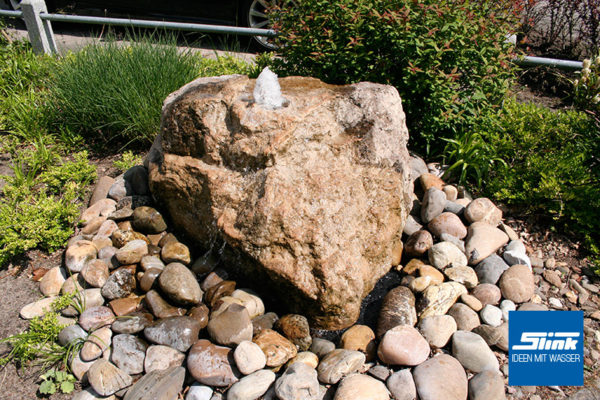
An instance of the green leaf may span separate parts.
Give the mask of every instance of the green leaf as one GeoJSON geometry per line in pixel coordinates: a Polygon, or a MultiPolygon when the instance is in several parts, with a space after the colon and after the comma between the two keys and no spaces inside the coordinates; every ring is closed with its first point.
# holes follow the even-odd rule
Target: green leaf
{"type": "Polygon", "coordinates": [[[64,393],[70,393],[74,390],[74,386],[73,382],[69,381],[63,381],[60,386],[60,390],[64,393]]]}
{"type": "Polygon", "coordinates": [[[55,393],[56,391],[56,387],[54,382],[50,380],[45,380],[40,386],[39,390],[41,394],[48,394],[50,395],[55,393]]]}

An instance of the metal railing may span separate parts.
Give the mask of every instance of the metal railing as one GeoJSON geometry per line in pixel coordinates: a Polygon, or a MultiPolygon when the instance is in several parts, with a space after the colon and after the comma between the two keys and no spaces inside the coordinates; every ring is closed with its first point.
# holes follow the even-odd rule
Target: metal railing
{"type": "Polygon", "coordinates": [[[119,26],[139,28],[156,28],[197,32],[271,37],[276,36],[276,32],[271,29],[263,29],[229,26],[176,22],[144,20],[136,19],[69,15],[48,13],[46,5],[44,0],[22,0],[21,5],[21,11],[0,10],[0,16],[24,19],[33,50],[37,53],[57,53],[57,48],[51,22],[62,22],[119,26]]]}
{"type": "MultiPolygon", "coordinates": [[[[278,35],[273,29],[262,29],[228,26],[189,23],[116,18],[68,15],[48,13],[46,5],[44,0],[22,0],[21,5],[22,11],[0,10],[0,16],[15,18],[23,18],[27,28],[29,38],[36,53],[57,53],[57,48],[52,28],[51,21],[91,24],[97,24],[143,28],[156,28],[211,33],[232,34],[239,35],[272,37],[278,35]]],[[[562,60],[539,57],[526,56],[513,60],[517,65],[526,67],[533,66],[546,66],[570,70],[578,70],[584,68],[581,61],[562,60]]]]}

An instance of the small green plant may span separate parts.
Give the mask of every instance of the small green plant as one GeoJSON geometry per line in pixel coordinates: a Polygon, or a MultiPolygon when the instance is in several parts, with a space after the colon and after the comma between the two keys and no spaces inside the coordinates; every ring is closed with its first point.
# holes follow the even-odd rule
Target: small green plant
{"type": "Polygon", "coordinates": [[[599,119],[600,117],[600,55],[599,55],[591,59],[585,59],[583,62],[583,68],[579,73],[579,78],[573,81],[573,88],[574,86],[573,97],[574,104],[578,109],[589,111],[596,114],[599,119]]]}
{"type": "Polygon", "coordinates": [[[497,154],[495,154],[494,148],[489,144],[481,133],[469,130],[469,131],[458,134],[456,139],[451,139],[443,138],[447,143],[444,153],[444,158],[450,165],[444,174],[444,178],[451,176],[458,176],[458,183],[463,184],[470,182],[475,182],[477,186],[481,186],[491,170],[496,166],[500,165],[506,167],[506,162],[497,154]]]}
{"type": "Polygon", "coordinates": [[[272,59],[273,69],[281,75],[313,76],[330,83],[342,84],[363,81],[391,84],[396,87],[401,95],[414,150],[440,154],[445,144],[435,139],[443,137],[454,138],[457,133],[466,131],[476,124],[481,112],[498,107],[513,77],[511,71],[512,46],[505,40],[515,20],[511,11],[506,9],[503,1],[437,0],[304,0],[292,6],[273,11],[274,26],[279,32],[280,57],[272,59]]]}
{"type": "Polygon", "coordinates": [[[40,377],[42,381],[39,388],[39,392],[44,395],[51,395],[55,393],[60,390],[60,392],[67,394],[71,393],[74,389],[74,383],[76,382],[76,378],[71,374],[65,371],[58,371],[54,369],[50,369],[40,377]]]}
{"type": "Polygon", "coordinates": [[[254,64],[229,54],[227,55],[217,55],[216,58],[201,58],[199,61],[199,76],[205,77],[214,76],[236,74],[242,74],[252,76],[257,76],[260,72],[254,64]]]}
{"type": "Polygon", "coordinates": [[[27,250],[38,247],[48,251],[53,251],[62,246],[72,234],[79,215],[79,204],[87,186],[95,177],[95,168],[87,163],[87,152],[75,153],[73,162],[62,160],[56,153],[43,146],[39,146],[33,149],[19,149],[14,153],[13,164],[14,176],[3,177],[7,183],[3,190],[3,196],[0,200],[0,265],[4,265],[11,259],[27,250]]]}
{"type": "Polygon", "coordinates": [[[131,151],[126,151],[122,154],[120,159],[113,162],[113,166],[118,169],[121,173],[126,171],[134,166],[142,164],[142,160],[141,156],[135,154],[131,151]]]}

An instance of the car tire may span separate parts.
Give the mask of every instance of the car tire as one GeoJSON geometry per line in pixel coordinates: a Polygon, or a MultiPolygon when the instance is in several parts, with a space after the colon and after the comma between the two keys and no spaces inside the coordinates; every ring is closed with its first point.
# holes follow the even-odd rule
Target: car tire
{"type": "MultiPolygon", "coordinates": [[[[266,13],[266,9],[273,0],[244,0],[240,15],[240,25],[251,28],[266,29],[271,29],[271,23],[266,13]]],[[[274,43],[272,38],[261,36],[252,36],[252,41],[256,47],[262,50],[272,51],[277,49],[277,47],[274,43]]]]}

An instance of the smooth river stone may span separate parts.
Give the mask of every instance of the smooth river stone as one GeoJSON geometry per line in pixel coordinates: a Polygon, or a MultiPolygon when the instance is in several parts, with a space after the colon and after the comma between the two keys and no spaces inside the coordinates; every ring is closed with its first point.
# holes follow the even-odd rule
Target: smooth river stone
{"type": "Polygon", "coordinates": [[[47,271],[41,280],[39,285],[40,290],[44,296],[54,296],[59,294],[62,287],[66,279],[66,274],[63,268],[58,267],[54,267],[47,271]]]}
{"type": "Polygon", "coordinates": [[[241,304],[248,310],[249,315],[251,319],[259,316],[265,314],[265,307],[263,301],[254,293],[249,289],[236,289],[231,295],[231,297],[241,300],[241,304]]]}
{"type": "Polygon", "coordinates": [[[76,324],[72,325],[63,328],[60,332],[58,336],[58,341],[60,345],[66,347],[71,343],[76,341],[85,340],[89,334],[76,324]]]}
{"type": "Polygon", "coordinates": [[[102,288],[102,296],[107,299],[110,300],[126,297],[136,289],[136,279],[129,269],[119,269],[110,275],[104,286],[102,288]]]}
{"type": "Polygon", "coordinates": [[[95,259],[87,262],[81,270],[80,275],[84,279],[86,283],[93,287],[98,288],[102,288],[108,280],[109,276],[109,267],[107,262],[101,259],[95,259]]]}
{"type": "Polygon", "coordinates": [[[423,296],[419,302],[421,311],[419,315],[420,319],[435,315],[444,315],[452,306],[461,295],[467,293],[467,289],[462,285],[456,282],[444,282],[443,284],[430,286],[423,292],[423,296]]]}
{"type": "Polygon", "coordinates": [[[214,310],[217,306],[220,299],[227,297],[233,293],[236,287],[236,282],[229,280],[222,280],[213,285],[205,291],[204,300],[209,307],[214,310]]]}
{"type": "Polygon", "coordinates": [[[321,398],[320,395],[319,384],[316,370],[303,363],[294,363],[287,368],[283,374],[275,383],[275,393],[278,399],[283,400],[317,400],[321,398]]]}
{"type": "Polygon", "coordinates": [[[502,375],[497,371],[486,370],[479,373],[469,380],[469,395],[471,400],[506,400],[504,383],[502,375]]]}
{"type": "Polygon", "coordinates": [[[275,373],[269,370],[260,370],[244,377],[230,387],[227,392],[227,400],[251,400],[259,398],[267,391],[276,378],[275,373]]]}
{"type": "Polygon", "coordinates": [[[151,343],[170,346],[182,352],[186,352],[198,338],[199,330],[199,325],[193,318],[186,316],[174,317],[159,320],[155,324],[144,329],[144,335],[151,343]]]}
{"type": "Polygon", "coordinates": [[[306,364],[312,368],[317,368],[317,367],[319,363],[319,358],[316,354],[309,351],[303,351],[305,352],[300,352],[286,364],[289,366],[297,362],[305,363],[306,364]]]}
{"type": "Polygon", "coordinates": [[[180,308],[173,306],[163,299],[158,292],[154,290],[150,290],[150,291],[146,293],[145,302],[148,308],[156,318],[165,318],[185,315],[186,311],[184,308],[180,308]]]}
{"type": "Polygon", "coordinates": [[[376,379],[365,375],[357,374],[353,374],[344,378],[339,385],[335,393],[334,400],[390,400],[390,394],[384,383],[376,379]]]}
{"type": "Polygon", "coordinates": [[[448,312],[448,315],[452,316],[455,319],[458,330],[470,331],[475,328],[481,324],[478,314],[472,309],[468,306],[461,303],[457,303],[452,306],[448,312]]]}
{"type": "Polygon", "coordinates": [[[474,296],[481,302],[482,306],[489,304],[493,305],[497,305],[500,301],[502,295],[500,290],[498,286],[487,283],[484,283],[477,286],[473,289],[472,294],[474,296]]]}
{"type": "Polygon", "coordinates": [[[345,376],[359,371],[362,367],[366,360],[365,356],[362,352],[340,349],[335,349],[326,356],[321,361],[317,369],[318,377],[319,381],[326,384],[335,384],[345,376]]]}
{"type": "Polygon", "coordinates": [[[392,329],[385,334],[379,345],[378,351],[378,355],[381,361],[387,364],[394,365],[416,366],[425,361],[428,357],[430,352],[430,348],[428,343],[418,331],[414,327],[406,325],[401,325],[392,329]]]}
{"type": "Polygon", "coordinates": [[[124,298],[116,299],[109,302],[109,306],[117,316],[123,316],[139,310],[143,297],[135,296],[124,298]]]}
{"type": "Polygon", "coordinates": [[[174,242],[174,241],[166,244],[161,250],[161,257],[165,264],[174,263],[181,263],[187,265],[189,265],[191,261],[191,257],[189,249],[187,246],[179,242],[174,242]]]}
{"type": "Polygon", "coordinates": [[[203,384],[211,386],[221,387],[228,386],[238,381],[238,377],[239,373],[235,367],[231,349],[227,347],[219,346],[212,344],[209,340],[201,339],[196,342],[189,351],[187,359],[187,366],[188,370],[194,379],[203,384]]]}
{"type": "Polygon", "coordinates": [[[115,319],[115,315],[110,308],[103,306],[99,306],[86,309],[79,317],[79,325],[85,330],[89,332],[93,330],[103,326],[112,324],[115,319]]]}
{"type": "Polygon", "coordinates": [[[411,373],[409,369],[402,369],[392,374],[386,381],[386,385],[390,392],[394,400],[414,400],[417,398],[417,394],[415,385],[414,380],[411,373]]]}
{"type": "Polygon", "coordinates": [[[128,374],[133,375],[144,372],[144,361],[148,345],[145,342],[133,335],[127,334],[120,334],[113,337],[112,342],[111,360],[115,365],[128,374]]]}
{"type": "Polygon", "coordinates": [[[114,321],[111,327],[114,332],[117,333],[132,334],[137,333],[143,330],[148,326],[152,324],[153,318],[151,314],[142,312],[135,312],[118,318],[114,321]]]}
{"type": "Polygon", "coordinates": [[[408,256],[413,257],[419,257],[426,253],[433,245],[433,239],[431,233],[425,230],[418,230],[418,231],[410,235],[407,240],[404,246],[404,251],[408,256]]]}
{"type": "Polygon", "coordinates": [[[20,310],[19,314],[21,318],[29,320],[35,317],[41,317],[45,315],[49,311],[51,311],[51,304],[58,298],[55,296],[51,297],[48,297],[26,305],[20,310]]]}
{"type": "Polygon", "coordinates": [[[253,327],[246,308],[238,304],[231,304],[226,311],[210,319],[207,326],[208,332],[213,341],[219,344],[234,347],[238,344],[244,341],[248,341],[252,340],[253,332],[253,327]]]}
{"type": "Polygon", "coordinates": [[[241,373],[245,375],[248,375],[265,367],[266,363],[266,356],[258,345],[250,341],[242,341],[235,349],[233,355],[236,365],[241,373]]]}
{"type": "Polygon", "coordinates": [[[466,266],[460,266],[456,267],[446,268],[443,273],[448,277],[449,280],[463,284],[466,288],[470,289],[475,287],[478,283],[478,279],[476,273],[473,268],[466,266]]]}
{"type": "Polygon", "coordinates": [[[456,214],[449,212],[444,212],[439,215],[429,222],[428,228],[431,233],[439,238],[443,233],[448,234],[453,236],[459,239],[464,239],[467,235],[467,229],[460,219],[456,214]]]}
{"type": "Polygon", "coordinates": [[[181,366],[185,359],[185,354],[180,352],[179,351],[168,346],[160,345],[150,345],[147,349],[144,361],[144,369],[145,373],[149,373],[155,370],[164,370],[176,366],[181,366]]]}
{"type": "Polygon", "coordinates": [[[210,311],[205,304],[202,303],[197,306],[190,309],[187,314],[188,315],[193,318],[199,323],[200,329],[204,329],[208,324],[210,311]]]}
{"type": "Polygon", "coordinates": [[[154,234],[162,232],[168,228],[161,214],[154,208],[146,206],[141,207],[137,207],[133,212],[132,226],[137,231],[148,234],[154,234]]]}
{"type": "Polygon", "coordinates": [[[452,338],[452,355],[467,369],[476,373],[486,370],[499,370],[499,365],[498,360],[485,341],[481,336],[473,332],[460,331],[455,332],[452,338]]]}
{"type": "Polygon", "coordinates": [[[130,376],[108,361],[104,359],[99,359],[90,367],[87,373],[89,383],[96,392],[102,396],[109,396],[131,385],[133,380],[130,376]]]}
{"type": "Polygon", "coordinates": [[[88,203],[90,207],[99,201],[107,198],[108,192],[110,188],[114,182],[114,178],[107,176],[101,176],[94,187],[89,203],[88,203]]]}
{"type": "Polygon", "coordinates": [[[65,264],[69,271],[75,273],[80,271],[88,261],[96,258],[97,254],[97,250],[91,241],[83,240],[79,240],[68,247],[65,253],[65,264]]]}
{"type": "Polygon", "coordinates": [[[120,264],[125,265],[135,264],[140,262],[143,257],[148,253],[148,245],[146,241],[140,239],[136,239],[126,243],[123,247],[119,248],[115,255],[120,264]]]}
{"type": "Polygon", "coordinates": [[[179,394],[182,390],[185,377],[185,368],[178,366],[163,370],[157,370],[145,375],[134,384],[127,392],[123,400],[172,400],[177,399],[179,394]]]}
{"type": "Polygon", "coordinates": [[[431,188],[427,189],[423,197],[421,208],[421,219],[424,223],[428,223],[443,212],[445,205],[447,201],[445,193],[439,189],[431,188]]]}
{"type": "Polygon", "coordinates": [[[508,236],[501,230],[485,222],[475,222],[469,226],[468,233],[465,244],[465,250],[470,264],[475,265],[479,263],[489,256],[494,253],[508,242],[508,236]]]}
{"type": "Polygon", "coordinates": [[[413,375],[414,380],[420,400],[466,400],[468,391],[468,383],[465,371],[458,360],[453,357],[446,354],[441,354],[428,360],[413,369],[413,375]]]}
{"type": "Polygon", "coordinates": [[[81,360],[86,362],[94,360],[100,357],[104,351],[111,346],[112,332],[109,327],[104,327],[94,331],[90,333],[87,339],[83,345],[80,352],[80,356],[81,360]]]}
{"type": "Polygon", "coordinates": [[[288,314],[281,317],[275,324],[276,329],[280,331],[285,337],[297,346],[300,351],[304,351],[309,349],[312,343],[312,338],[310,334],[310,327],[307,318],[298,314],[288,314]]]}
{"type": "Polygon", "coordinates": [[[164,268],[158,279],[160,288],[170,299],[179,304],[184,305],[195,305],[201,302],[203,293],[193,273],[184,265],[178,262],[172,262],[164,268]]]}
{"type": "Polygon", "coordinates": [[[438,315],[436,316],[432,316],[422,319],[419,324],[419,330],[432,348],[441,348],[445,347],[451,337],[457,329],[457,325],[455,319],[449,315],[438,315]]]}
{"type": "Polygon", "coordinates": [[[528,301],[533,297],[535,290],[534,276],[528,266],[524,265],[513,265],[503,273],[500,279],[499,284],[503,297],[512,301],[515,303],[523,303],[528,301]]]}
{"type": "Polygon", "coordinates": [[[297,350],[296,346],[283,336],[271,329],[264,329],[253,338],[253,342],[259,346],[265,354],[266,358],[266,365],[269,367],[277,367],[283,365],[297,354],[297,350]]]}
{"type": "Polygon", "coordinates": [[[507,270],[509,267],[506,263],[501,257],[496,254],[492,254],[483,260],[474,268],[477,275],[480,283],[496,284],[500,278],[503,272],[507,270]]]}
{"type": "Polygon", "coordinates": [[[74,316],[78,315],[81,310],[85,311],[89,308],[103,306],[105,301],[101,293],[101,289],[97,288],[90,289],[86,289],[82,291],[77,293],[73,298],[73,304],[69,306],[61,311],[62,315],[69,316],[74,316]]]}
{"type": "Polygon", "coordinates": [[[165,265],[159,257],[155,255],[147,255],[142,258],[142,259],[140,263],[141,266],[144,271],[148,271],[149,269],[154,268],[161,270],[164,269],[165,265]]]}
{"type": "Polygon", "coordinates": [[[377,346],[375,340],[376,337],[371,328],[365,325],[354,325],[343,333],[340,340],[340,347],[347,350],[362,351],[366,356],[366,360],[371,362],[375,358],[377,346]]]}
{"type": "Polygon", "coordinates": [[[465,219],[470,223],[481,221],[495,227],[502,221],[502,211],[494,205],[492,201],[487,198],[477,198],[468,204],[464,212],[465,219]]]}
{"type": "Polygon", "coordinates": [[[142,291],[146,292],[150,291],[153,287],[157,289],[158,285],[157,279],[162,272],[162,269],[155,268],[151,268],[146,270],[139,282],[140,283],[140,287],[142,291]]]}
{"type": "Polygon", "coordinates": [[[379,338],[383,336],[387,331],[396,326],[401,325],[407,325],[414,326],[417,322],[417,316],[415,306],[415,298],[410,289],[404,286],[398,286],[388,292],[384,298],[379,314],[376,333],[379,338]]]}
{"type": "Polygon", "coordinates": [[[448,241],[445,241],[434,244],[428,251],[428,258],[431,265],[439,269],[443,269],[449,266],[457,267],[458,266],[465,266],[468,264],[466,255],[453,243],[448,241]]]}
{"type": "MultiPolygon", "coordinates": [[[[110,237],[114,231],[118,229],[118,226],[116,222],[112,220],[105,220],[99,228],[94,237],[94,240],[97,240],[101,238],[110,238],[110,237]]],[[[112,245],[112,240],[111,243],[112,245]]]]}

